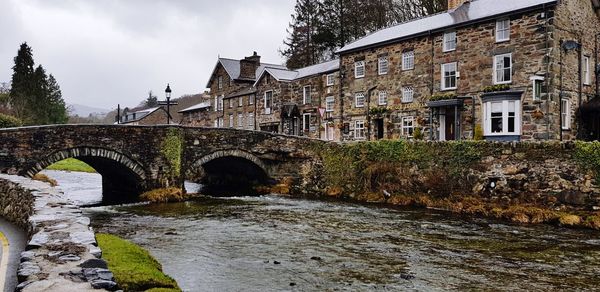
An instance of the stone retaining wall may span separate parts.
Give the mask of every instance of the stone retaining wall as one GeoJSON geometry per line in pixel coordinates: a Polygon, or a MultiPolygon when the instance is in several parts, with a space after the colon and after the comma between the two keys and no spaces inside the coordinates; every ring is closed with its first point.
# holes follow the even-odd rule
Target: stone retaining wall
{"type": "Polygon", "coordinates": [[[98,291],[102,289],[115,290],[116,286],[112,273],[108,270],[105,262],[100,259],[102,253],[97,244],[94,233],[90,227],[90,220],[82,215],[81,210],[66,199],[61,192],[45,183],[40,182],[21,177],[0,174],[0,215],[24,229],[28,234],[29,240],[25,251],[21,253],[21,260],[18,271],[18,291],[98,291]]]}

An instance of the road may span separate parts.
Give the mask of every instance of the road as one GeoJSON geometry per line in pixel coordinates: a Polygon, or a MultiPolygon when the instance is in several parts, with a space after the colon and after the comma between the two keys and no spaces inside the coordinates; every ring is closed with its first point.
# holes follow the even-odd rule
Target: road
{"type": "Polygon", "coordinates": [[[13,291],[17,284],[17,278],[16,276],[18,267],[20,260],[20,253],[25,249],[26,241],[25,232],[18,228],[18,227],[2,218],[0,218],[0,287],[2,287],[5,292],[13,291]]]}

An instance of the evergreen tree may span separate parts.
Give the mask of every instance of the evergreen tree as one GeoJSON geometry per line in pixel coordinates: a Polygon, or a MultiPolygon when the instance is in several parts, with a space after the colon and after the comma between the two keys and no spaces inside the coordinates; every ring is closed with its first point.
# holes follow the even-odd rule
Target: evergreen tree
{"type": "Polygon", "coordinates": [[[62,93],[59,85],[54,76],[50,74],[47,81],[48,89],[48,99],[47,97],[49,107],[48,108],[48,122],[51,124],[63,124],[68,122],[68,113],[66,105],[62,97],[62,93]]]}
{"type": "Polygon", "coordinates": [[[317,50],[317,45],[314,40],[320,20],[318,10],[318,0],[297,0],[295,7],[295,12],[292,16],[292,20],[287,31],[289,35],[284,42],[287,48],[279,52],[288,59],[287,66],[292,69],[311,65],[317,63],[320,59],[322,53],[317,50]]]}
{"type": "Polygon", "coordinates": [[[32,113],[28,113],[29,108],[27,107],[32,91],[33,85],[34,63],[31,49],[26,43],[22,43],[14,60],[13,72],[10,95],[10,102],[16,117],[22,120],[26,120],[26,117],[32,113]]]}
{"type": "Polygon", "coordinates": [[[145,102],[145,106],[150,108],[158,106],[158,101],[157,96],[153,95],[153,92],[151,91],[149,91],[148,95],[149,95],[145,102]]]}

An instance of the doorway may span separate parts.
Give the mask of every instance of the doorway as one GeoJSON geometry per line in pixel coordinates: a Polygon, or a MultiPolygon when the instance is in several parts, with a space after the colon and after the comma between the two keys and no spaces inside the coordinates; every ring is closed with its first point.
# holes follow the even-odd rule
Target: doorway
{"type": "Polygon", "coordinates": [[[374,119],[374,126],[376,133],[375,137],[377,141],[378,140],[384,139],[384,121],[381,117],[380,119],[374,119]]]}

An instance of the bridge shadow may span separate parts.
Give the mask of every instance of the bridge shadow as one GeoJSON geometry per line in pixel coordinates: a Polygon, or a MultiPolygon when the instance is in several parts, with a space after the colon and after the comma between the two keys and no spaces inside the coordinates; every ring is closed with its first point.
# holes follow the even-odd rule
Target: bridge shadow
{"type": "Polygon", "coordinates": [[[243,196],[250,196],[259,195],[256,188],[260,186],[271,185],[275,182],[269,175],[268,169],[261,160],[250,154],[237,150],[231,151],[218,151],[204,157],[193,164],[188,175],[188,179],[198,182],[203,185],[201,193],[205,195],[220,197],[243,196]]]}
{"type": "Polygon", "coordinates": [[[113,205],[137,202],[139,201],[139,195],[144,191],[144,172],[139,164],[122,154],[111,150],[85,147],[87,148],[75,148],[63,150],[52,154],[42,159],[31,168],[26,171],[26,175],[31,177],[55,163],[70,158],[74,158],[87,164],[102,176],[102,205],[113,205]]]}

